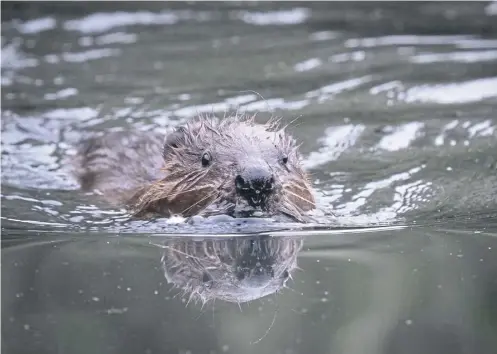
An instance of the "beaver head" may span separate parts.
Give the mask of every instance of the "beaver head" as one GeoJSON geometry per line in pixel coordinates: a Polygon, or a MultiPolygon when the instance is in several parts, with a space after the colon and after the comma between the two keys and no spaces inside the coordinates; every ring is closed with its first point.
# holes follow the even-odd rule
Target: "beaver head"
{"type": "Polygon", "coordinates": [[[299,221],[303,221],[305,212],[315,208],[315,202],[306,172],[302,168],[297,143],[274,119],[266,124],[257,124],[252,117],[238,116],[219,120],[214,117],[201,117],[185,124],[166,136],[163,148],[164,167],[165,177],[156,183],[141,196],[139,208],[144,209],[152,205],[160,210],[162,214],[189,216],[193,215],[226,214],[234,215],[241,213],[260,211],[268,215],[281,214],[287,215],[299,221]]]}

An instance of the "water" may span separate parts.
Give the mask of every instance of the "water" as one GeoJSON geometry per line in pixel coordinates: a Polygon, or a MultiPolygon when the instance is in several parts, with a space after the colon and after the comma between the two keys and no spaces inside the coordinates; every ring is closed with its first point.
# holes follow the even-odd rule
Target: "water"
{"type": "Polygon", "coordinates": [[[5,353],[491,353],[497,345],[497,308],[495,304],[497,265],[497,154],[497,35],[497,3],[312,3],[248,3],[89,3],[55,4],[2,3],[2,346],[5,353]],[[314,181],[321,210],[332,210],[336,217],[322,216],[319,227],[306,228],[249,221],[238,223],[172,223],[165,220],[139,221],[81,192],[65,168],[75,142],[88,135],[120,129],[164,131],[198,113],[220,113],[235,108],[267,118],[272,113],[297,122],[291,133],[303,143],[301,150],[314,181]],[[210,267],[207,275],[195,268],[195,264],[210,267]],[[180,256],[185,253],[193,254],[193,264],[180,256]]]}

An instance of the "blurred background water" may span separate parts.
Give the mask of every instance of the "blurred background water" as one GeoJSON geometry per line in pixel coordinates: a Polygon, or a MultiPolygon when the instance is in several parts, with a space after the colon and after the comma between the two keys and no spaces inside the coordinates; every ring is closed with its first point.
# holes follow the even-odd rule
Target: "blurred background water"
{"type": "MultiPolygon", "coordinates": [[[[2,349],[7,353],[492,353],[497,349],[497,221],[497,3],[493,2],[301,2],[71,2],[2,2],[1,102],[2,192],[2,349]],[[94,195],[81,193],[66,168],[75,143],[84,137],[120,129],[163,132],[199,113],[220,113],[237,108],[264,118],[277,113],[287,122],[299,118],[290,131],[301,143],[305,166],[312,174],[321,210],[332,210],[337,218],[320,220],[336,227],[328,230],[279,231],[257,227],[262,234],[247,236],[257,246],[267,234],[279,241],[289,236],[303,241],[287,289],[240,305],[218,300],[203,305],[190,303],[167,282],[161,263],[162,247],[174,234],[185,233],[180,242],[206,243],[200,234],[221,234],[214,224],[206,230],[160,220],[139,221],[96,200],[94,195]]],[[[248,234],[256,225],[228,230],[231,235],[208,242],[226,242],[248,234]]]]}

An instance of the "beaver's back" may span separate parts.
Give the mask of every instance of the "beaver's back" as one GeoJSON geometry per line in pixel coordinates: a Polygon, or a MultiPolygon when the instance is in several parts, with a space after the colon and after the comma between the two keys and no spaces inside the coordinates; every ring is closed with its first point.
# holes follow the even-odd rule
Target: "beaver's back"
{"type": "Polygon", "coordinates": [[[83,190],[90,191],[95,189],[107,195],[113,195],[113,199],[122,203],[123,195],[128,195],[137,189],[164,176],[160,171],[163,164],[162,153],[162,147],[163,137],[152,133],[144,132],[114,132],[100,137],[94,137],[81,143],[74,161],[74,172],[83,190]]]}

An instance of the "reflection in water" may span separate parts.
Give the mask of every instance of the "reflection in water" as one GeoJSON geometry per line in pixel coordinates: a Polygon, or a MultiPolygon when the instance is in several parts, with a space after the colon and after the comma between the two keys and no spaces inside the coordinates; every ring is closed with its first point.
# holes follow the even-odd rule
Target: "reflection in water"
{"type": "Polygon", "coordinates": [[[302,246],[302,238],[260,236],[253,237],[238,237],[230,239],[213,239],[197,240],[189,238],[178,238],[166,240],[161,246],[165,249],[161,260],[167,281],[182,289],[185,294],[189,294],[190,300],[205,302],[212,300],[219,299],[231,302],[245,302],[260,298],[276,292],[283,288],[286,282],[297,265],[296,261],[298,253],[302,246]]]}

